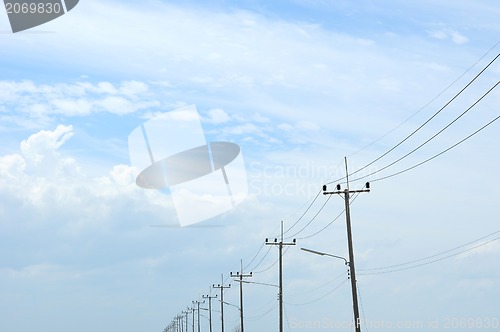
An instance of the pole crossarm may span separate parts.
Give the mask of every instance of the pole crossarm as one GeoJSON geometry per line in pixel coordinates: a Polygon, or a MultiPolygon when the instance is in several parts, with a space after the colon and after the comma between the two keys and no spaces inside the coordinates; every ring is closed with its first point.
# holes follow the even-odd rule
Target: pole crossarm
{"type": "Polygon", "coordinates": [[[359,193],[370,192],[370,189],[352,190],[348,190],[346,188],[346,190],[338,191],[329,191],[331,192],[325,191],[324,190],[323,195],[341,194],[345,194],[346,191],[347,190],[348,192],[349,193],[359,193]]]}

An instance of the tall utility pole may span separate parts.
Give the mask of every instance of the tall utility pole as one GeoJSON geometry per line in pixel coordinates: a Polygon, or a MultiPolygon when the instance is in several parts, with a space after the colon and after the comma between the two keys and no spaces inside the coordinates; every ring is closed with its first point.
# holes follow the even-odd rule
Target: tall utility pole
{"type": "MultiPolygon", "coordinates": [[[[200,304],[206,302],[204,301],[192,301],[193,305],[193,309],[195,304],[196,306],[197,304],[197,309],[196,309],[198,312],[197,320],[198,326],[198,332],[200,332],[200,304]]],[[[194,329],[194,320],[193,322],[193,331],[194,329]]],[[[194,314],[193,315],[194,317],[194,314]]]]}
{"type": "Polygon", "coordinates": [[[217,288],[220,289],[220,293],[221,295],[220,299],[221,305],[221,323],[222,321],[221,327],[222,325],[221,331],[224,332],[224,310],[223,312],[224,307],[223,294],[225,288],[230,288],[231,285],[225,286],[223,285],[224,279],[222,274],[221,277],[221,284],[213,284],[213,288],[217,288]]]}
{"type": "Polygon", "coordinates": [[[208,299],[209,309],[208,307],[209,313],[209,331],[212,332],[212,326],[211,305],[211,300],[218,297],[216,296],[218,295],[213,296],[207,295],[202,295],[202,298],[207,299],[208,299]]]}
{"type": "Polygon", "coordinates": [[[292,243],[283,243],[283,221],[281,221],[281,235],[279,243],[275,237],[274,242],[270,242],[266,237],[265,245],[277,245],[279,249],[279,292],[278,296],[279,302],[279,332],[283,332],[283,298],[282,275],[282,262],[283,250],[283,246],[294,245],[296,244],[296,240],[294,238],[292,243]]]}
{"type": "Polygon", "coordinates": [[[360,323],[359,312],[357,294],[356,279],[353,246],[351,226],[350,211],[350,194],[355,193],[370,192],[370,185],[368,181],[365,186],[366,189],[358,190],[349,190],[349,176],[347,164],[347,158],[345,158],[346,178],[347,188],[342,191],[339,183],[337,186],[336,191],[328,192],[326,184],[323,187],[323,195],[339,194],[339,195],[343,194],[344,196],[346,217],[347,234],[348,238],[349,264],[352,293],[353,303],[353,307],[355,330],[357,332],[361,332],[360,323]]]}
{"type": "Polygon", "coordinates": [[[243,304],[243,278],[252,277],[252,272],[248,273],[250,274],[245,274],[243,273],[243,269],[242,260],[240,260],[240,271],[235,274],[232,271],[230,274],[231,277],[236,277],[240,280],[236,280],[240,283],[240,327],[241,331],[239,332],[244,332],[244,325],[243,304]]]}

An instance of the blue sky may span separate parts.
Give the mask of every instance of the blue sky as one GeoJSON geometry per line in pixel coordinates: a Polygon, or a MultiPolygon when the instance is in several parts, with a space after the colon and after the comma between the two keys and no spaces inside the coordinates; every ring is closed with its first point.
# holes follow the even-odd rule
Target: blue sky
{"type": "MultiPolygon", "coordinates": [[[[349,170],[354,171],[386,152],[435,113],[499,53],[500,7],[496,1],[303,1],[147,1],[143,2],[82,0],[71,12],[47,24],[12,35],[6,13],[0,11],[0,254],[0,330],[7,331],[162,331],[174,317],[202,295],[216,292],[209,286],[239,269],[240,258],[255,282],[277,284],[276,248],[262,247],[264,239],[278,235],[280,219],[285,221],[285,230],[298,220],[325,182],[344,176],[343,157],[349,156],[349,170]],[[241,146],[247,172],[249,193],[245,201],[231,211],[203,223],[204,228],[177,228],[176,212],[170,194],[136,187],[128,155],[127,137],[132,130],[155,115],[195,103],[208,141],[231,141],[241,146]]],[[[423,322],[426,332],[430,321],[439,320],[439,331],[449,319],[500,319],[497,313],[500,271],[496,263],[500,254],[497,211],[499,191],[498,122],[441,157],[397,177],[372,183],[372,192],[358,196],[351,208],[360,294],[365,319],[373,323],[423,322]],[[368,275],[369,269],[417,261],[421,266],[396,272],[392,269],[372,270],[390,273],[368,275]],[[433,256],[469,243],[460,249],[433,256]]],[[[342,262],[299,251],[302,246],[347,257],[344,216],[319,232],[343,210],[343,200],[334,195],[315,218],[327,198],[321,195],[287,235],[298,239],[298,246],[289,248],[284,257],[285,331],[308,331],[314,322],[348,322],[352,319],[350,290],[342,262]]],[[[402,170],[444,150],[498,116],[500,97],[497,88],[453,126],[412,155],[369,180],[402,170]]],[[[436,133],[499,81],[500,67],[496,61],[452,104],[396,150],[368,168],[373,172],[402,156],[436,133]]],[[[275,287],[248,283],[245,287],[246,331],[277,331],[278,313],[275,287]]],[[[226,331],[231,331],[239,322],[237,308],[226,306],[226,331]]],[[[237,282],[224,296],[228,303],[238,304],[237,282]]],[[[220,330],[219,313],[214,311],[214,329],[220,330]]],[[[207,330],[208,319],[202,318],[202,329],[207,330]]],[[[363,181],[351,184],[362,188],[363,181]]]]}

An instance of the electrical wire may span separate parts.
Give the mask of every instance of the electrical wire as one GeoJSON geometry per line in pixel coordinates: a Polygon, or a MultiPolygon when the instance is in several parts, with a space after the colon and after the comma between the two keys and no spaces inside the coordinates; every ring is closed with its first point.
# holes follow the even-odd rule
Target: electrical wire
{"type": "Polygon", "coordinates": [[[361,269],[358,271],[371,271],[389,269],[406,265],[408,265],[431,259],[432,258],[443,255],[456,250],[463,248],[480,241],[490,237],[493,235],[500,233],[500,230],[499,230],[469,242],[454,248],[429,256],[411,261],[404,263],[393,265],[375,268],[361,269]]]}
{"type": "MultiPolygon", "coordinates": [[[[258,264],[254,266],[251,270],[255,270],[256,268],[260,266],[269,253],[271,249],[271,247],[269,247],[266,253],[259,262],[258,264]]],[[[263,247],[265,244],[264,242],[263,247]]]]}
{"type": "MultiPolygon", "coordinates": [[[[360,290],[359,285],[360,284],[356,283],[356,287],[358,291],[359,301],[361,306],[363,318],[363,322],[367,322],[365,315],[364,308],[364,307],[360,290]]],[[[364,327],[367,332],[368,330],[368,329],[366,325],[364,327]]]]}
{"type": "MultiPolygon", "coordinates": [[[[406,136],[403,140],[398,143],[393,147],[366,165],[355,171],[350,173],[351,176],[358,173],[363,170],[372,165],[393,151],[405,142],[426,125],[439,114],[455,100],[459,96],[478,78],[497,60],[500,55],[499,54],[492,60],[470,81],[442,107],[421,125],[410,134],[406,136]]],[[[329,184],[334,183],[345,179],[347,177],[343,177],[336,180],[326,183],[329,184]]]]}
{"type": "Polygon", "coordinates": [[[331,198],[331,195],[329,195],[329,196],[326,201],[325,201],[321,207],[313,217],[303,228],[293,235],[286,238],[289,239],[294,238],[295,236],[299,234],[307,228],[316,218],[322,211],[323,209],[331,198]]]}
{"type": "MultiPolygon", "coordinates": [[[[329,227],[344,214],[345,210],[344,208],[333,220],[321,229],[318,231],[310,235],[298,238],[295,239],[300,240],[301,240],[310,238],[320,233],[329,227]]],[[[351,206],[359,195],[360,194],[359,192],[355,194],[352,200],[350,200],[349,206],[351,206]]],[[[362,189],[363,189],[367,186],[365,185],[362,189]]]]}
{"type": "Polygon", "coordinates": [[[284,230],[283,235],[290,231],[293,228],[297,225],[304,216],[310,209],[321,193],[322,191],[321,189],[316,195],[313,200],[309,205],[302,215],[298,218],[292,226],[285,231],[284,230]]]}
{"type": "Polygon", "coordinates": [[[348,157],[352,156],[360,152],[377,143],[386,137],[406,123],[418,114],[433,102],[436,100],[448,90],[457,82],[471,70],[494,49],[500,44],[500,41],[498,41],[485,53],[475,62],[468,68],[457,78],[443,90],[423,106],[414,113],[388,132],[372,142],[352,153],[348,157]]]}
{"type": "Polygon", "coordinates": [[[385,274],[403,271],[427,265],[441,261],[449,258],[454,257],[466,252],[470,251],[488,244],[500,239],[500,237],[496,237],[496,238],[470,248],[464,250],[457,253],[451,254],[444,257],[427,262],[403,268],[398,269],[394,269],[386,271],[382,271],[365,273],[360,273],[357,275],[370,275],[385,274]]]}
{"type": "Polygon", "coordinates": [[[416,168],[440,156],[466,141],[480,132],[495,122],[500,118],[500,116],[498,116],[492,120],[474,132],[463,139],[444,150],[437,154],[423,161],[396,173],[372,180],[370,181],[373,182],[384,180],[401,174],[416,168]]]}
{"type": "MultiPolygon", "coordinates": [[[[245,319],[252,320],[257,320],[265,316],[275,309],[277,308],[279,303],[275,303],[269,310],[264,313],[260,315],[256,316],[245,317],[245,319]]],[[[274,303],[274,300],[273,301],[274,303]]]]}
{"type": "Polygon", "coordinates": [[[351,180],[351,182],[355,182],[373,175],[378,173],[394,165],[407,157],[415,152],[424,146],[447,129],[457,121],[474,107],[496,88],[500,82],[500,81],[494,85],[485,93],[468,108],[458,116],[451,122],[431,137],[408,153],[398,159],[376,171],[360,177],[351,180]]]}
{"type": "Polygon", "coordinates": [[[253,262],[257,257],[265,245],[265,243],[262,243],[262,244],[258,251],[252,259],[243,269],[246,270],[253,262]]]}
{"type": "Polygon", "coordinates": [[[340,274],[333,279],[325,283],[320,286],[314,287],[316,288],[308,289],[303,291],[292,293],[291,292],[291,296],[296,296],[301,294],[310,293],[322,288],[323,288],[329,285],[343,276],[344,276],[347,274],[344,272],[340,274]]]}
{"type": "Polygon", "coordinates": [[[284,302],[288,305],[297,306],[308,305],[317,302],[321,300],[327,296],[331,294],[337,290],[350,279],[346,278],[342,283],[337,286],[332,290],[326,293],[317,299],[310,302],[302,303],[294,303],[284,302]]]}
{"type": "MultiPolygon", "coordinates": [[[[279,257],[273,264],[266,268],[262,270],[253,272],[253,274],[256,274],[265,272],[270,269],[274,266],[279,262],[279,257]]],[[[283,257],[289,249],[291,247],[287,247],[283,252],[283,257]]]]}

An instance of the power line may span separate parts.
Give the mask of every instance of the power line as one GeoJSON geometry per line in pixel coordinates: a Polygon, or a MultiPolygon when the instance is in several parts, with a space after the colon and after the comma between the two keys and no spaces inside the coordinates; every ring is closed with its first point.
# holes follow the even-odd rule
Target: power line
{"type": "Polygon", "coordinates": [[[353,182],[363,179],[380,172],[390,167],[404,159],[415,152],[428,143],[447,129],[457,121],[474,107],[492,91],[497,87],[500,82],[498,82],[494,85],[485,93],[469,107],[452,121],[439,131],[431,137],[408,153],[398,159],[376,171],[371,173],[351,180],[353,182]]]}
{"type": "MultiPolygon", "coordinates": [[[[411,133],[393,147],[366,165],[359,169],[351,173],[350,175],[356,174],[370,166],[384,157],[401,145],[426,125],[447,107],[459,96],[478,78],[482,75],[491,64],[496,61],[500,54],[498,54],[494,59],[490,61],[488,65],[487,65],[464,87],[456,94],[442,107],[421,125],[411,133]]],[[[336,180],[326,183],[328,184],[335,183],[339,181],[343,180],[347,177],[343,177],[336,180]]]]}
{"type": "Polygon", "coordinates": [[[493,235],[500,233],[500,230],[499,230],[469,242],[464,244],[445,251],[422,258],[407,262],[388,266],[374,268],[360,269],[360,271],[372,271],[389,269],[393,268],[412,264],[431,259],[432,258],[443,255],[448,253],[468,246],[472,244],[490,237],[493,235]]]}
{"type": "MultiPolygon", "coordinates": [[[[273,267],[279,262],[279,258],[273,263],[271,263],[273,264],[264,269],[259,271],[258,271],[253,272],[257,274],[265,272],[269,270],[273,267]]],[[[284,255],[286,254],[289,248],[288,246],[284,251],[283,254],[284,255]]],[[[270,248],[269,251],[271,248],[270,246],[270,248]]]]}
{"type": "Polygon", "coordinates": [[[458,77],[443,90],[423,106],[410,116],[398,125],[374,141],[363,147],[354,152],[347,156],[348,157],[352,156],[358,153],[375,144],[393,132],[401,127],[401,126],[409,121],[442,95],[464,76],[473,68],[483,59],[494,49],[500,44],[500,41],[496,43],[485,53],[475,62],[468,68],[458,77]]]}
{"type": "Polygon", "coordinates": [[[300,234],[303,231],[311,224],[323,209],[330,199],[331,197],[330,195],[326,200],[321,207],[309,222],[299,231],[293,235],[286,238],[288,239],[296,237],[296,235],[300,234]]]}
{"type": "Polygon", "coordinates": [[[360,275],[370,275],[385,274],[403,271],[427,265],[441,261],[449,258],[454,257],[466,252],[470,251],[488,244],[500,239],[500,237],[496,237],[496,238],[475,246],[459,252],[457,253],[451,254],[444,257],[427,262],[403,268],[390,270],[386,271],[382,271],[365,273],[360,273],[360,275]]]}
{"type": "Polygon", "coordinates": [[[348,281],[349,281],[349,278],[346,278],[342,283],[337,286],[332,290],[326,293],[320,297],[312,301],[304,303],[292,303],[286,302],[287,305],[298,306],[300,306],[312,304],[317,302],[321,300],[331,294],[337,290],[344,284],[348,281]]]}
{"type": "Polygon", "coordinates": [[[247,269],[253,262],[257,257],[263,248],[264,248],[265,244],[263,242],[262,244],[258,251],[252,259],[244,268],[245,269],[247,269]]]}
{"type": "Polygon", "coordinates": [[[500,116],[498,116],[492,120],[474,132],[463,139],[437,154],[423,161],[403,170],[392,174],[390,175],[379,178],[370,181],[373,182],[384,180],[401,174],[411,170],[420,166],[434,159],[451,150],[457,146],[461,144],[477,134],[492,124],[500,118],[500,116]]]}
{"type": "MultiPolygon", "coordinates": [[[[260,266],[263,261],[267,256],[269,253],[271,249],[271,247],[269,247],[266,253],[255,267],[254,266],[252,270],[256,269],[259,265],[260,266]]],[[[263,246],[265,246],[265,243],[263,243],[263,246]]],[[[256,272],[254,273],[258,273],[260,272],[256,272]]]]}
{"type": "Polygon", "coordinates": [[[311,289],[307,289],[299,292],[291,293],[292,296],[296,296],[302,294],[311,293],[315,291],[325,287],[329,285],[335,281],[346,275],[346,273],[344,272],[335,277],[335,278],[319,286],[315,287],[311,289]]]}
{"type": "MultiPolygon", "coordinates": [[[[330,223],[329,223],[321,229],[318,231],[310,235],[298,238],[297,239],[297,240],[301,240],[305,239],[310,238],[320,233],[330,226],[344,214],[345,210],[344,208],[330,223]]],[[[350,200],[349,204],[351,205],[356,200],[360,193],[356,193],[352,200],[350,200]]],[[[364,189],[365,187],[361,188],[364,189]]]]}
{"type": "MultiPolygon", "coordinates": [[[[256,320],[261,318],[265,316],[278,307],[278,303],[274,303],[270,310],[268,310],[264,313],[260,315],[256,316],[247,317],[247,320],[256,320]]],[[[272,301],[274,302],[274,300],[272,301]]]]}
{"type": "Polygon", "coordinates": [[[320,189],[316,195],[312,202],[309,205],[302,215],[301,215],[293,225],[285,231],[282,233],[285,234],[290,231],[293,227],[297,225],[298,221],[299,223],[300,221],[309,210],[320,195],[322,191],[320,189]]]}

